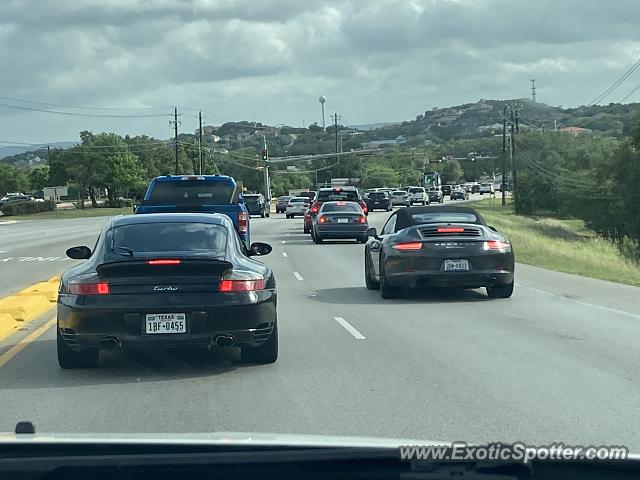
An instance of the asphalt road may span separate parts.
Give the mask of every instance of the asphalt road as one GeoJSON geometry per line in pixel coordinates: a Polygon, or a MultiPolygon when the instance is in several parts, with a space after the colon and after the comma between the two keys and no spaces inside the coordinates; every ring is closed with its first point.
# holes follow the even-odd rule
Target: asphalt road
{"type": "MultiPolygon", "coordinates": [[[[98,370],[62,371],[56,364],[54,329],[46,332],[0,368],[0,430],[12,430],[16,420],[33,420],[40,432],[174,432],[241,431],[385,436],[448,441],[524,441],[538,444],[562,441],[574,444],[624,444],[640,452],[640,381],[635,373],[640,370],[640,300],[639,289],[520,265],[516,273],[517,288],[512,299],[488,300],[483,290],[447,291],[421,294],[398,300],[382,300],[377,292],[365,290],[363,276],[363,245],[339,241],[316,246],[302,231],[302,220],[273,215],[270,219],[252,219],[253,239],[270,242],[275,251],[264,259],[275,270],[279,289],[280,359],[273,365],[249,366],[239,363],[236,351],[127,353],[105,352],[98,370]]],[[[49,255],[61,255],[65,247],[80,243],[92,244],[91,227],[96,231],[103,219],[70,222],[68,237],[55,239],[49,255]]],[[[379,228],[388,214],[373,212],[369,223],[379,228]]],[[[25,265],[51,266],[45,262],[33,262],[25,265]]]]}

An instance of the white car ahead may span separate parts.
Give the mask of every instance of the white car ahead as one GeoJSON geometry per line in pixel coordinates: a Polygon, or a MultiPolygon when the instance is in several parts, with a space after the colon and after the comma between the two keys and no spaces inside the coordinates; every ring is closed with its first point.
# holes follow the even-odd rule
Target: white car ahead
{"type": "Polygon", "coordinates": [[[430,204],[429,200],[428,195],[424,187],[411,187],[408,191],[410,198],[410,204],[419,203],[425,205],[430,204]]]}
{"type": "Polygon", "coordinates": [[[310,201],[308,197],[294,197],[289,200],[286,209],[286,218],[292,218],[296,216],[303,216],[308,207],[309,207],[310,201]]]}

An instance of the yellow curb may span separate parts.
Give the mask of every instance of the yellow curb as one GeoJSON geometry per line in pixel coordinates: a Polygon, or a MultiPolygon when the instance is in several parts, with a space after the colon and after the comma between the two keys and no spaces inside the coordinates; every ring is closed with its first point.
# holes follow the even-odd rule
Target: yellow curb
{"type": "Polygon", "coordinates": [[[47,280],[48,283],[59,283],[60,279],[60,276],[54,276],[47,280]]]}
{"type": "Polygon", "coordinates": [[[21,324],[15,321],[12,315],[4,313],[0,313],[0,340],[1,340],[17,331],[17,330],[21,324]]]}
{"type": "Polygon", "coordinates": [[[15,295],[0,299],[0,314],[8,314],[12,316],[14,320],[23,322],[33,320],[52,307],[47,296],[43,295],[15,295]]]}
{"type": "Polygon", "coordinates": [[[38,283],[20,291],[16,295],[20,296],[33,295],[43,295],[47,297],[50,302],[56,302],[58,293],[58,282],[54,283],[49,281],[47,282],[42,282],[38,283]]]}

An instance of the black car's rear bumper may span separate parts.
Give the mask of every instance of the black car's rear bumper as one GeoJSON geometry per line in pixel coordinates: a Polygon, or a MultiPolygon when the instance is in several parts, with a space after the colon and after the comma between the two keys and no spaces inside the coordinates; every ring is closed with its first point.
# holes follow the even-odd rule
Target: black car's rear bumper
{"type": "Polygon", "coordinates": [[[421,272],[401,272],[387,275],[388,283],[394,287],[424,288],[429,287],[456,287],[469,288],[490,287],[500,284],[508,284],[513,282],[514,276],[513,272],[503,271],[484,271],[462,272],[445,272],[423,271],[421,272]]]}
{"type": "Polygon", "coordinates": [[[219,335],[233,336],[237,345],[256,346],[262,344],[269,338],[276,323],[276,293],[270,289],[258,292],[166,295],[113,295],[80,297],[69,295],[61,295],[58,301],[58,326],[62,338],[72,349],[99,348],[102,340],[114,340],[124,348],[161,347],[206,347],[214,344],[219,335]],[[146,313],[186,313],[186,333],[146,334],[146,313]]]}
{"type": "Polygon", "coordinates": [[[348,239],[353,238],[358,239],[366,236],[366,233],[369,227],[369,224],[338,224],[336,225],[316,225],[315,229],[315,233],[322,238],[331,239],[341,239],[343,238],[348,239]]]}
{"type": "Polygon", "coordinates": [[[387,210],[390,206],[390,202],[386,201],[382,202],[373,202],[367,203],[367,207],[369,211],[371,211],[375,209],[382,209],[387,210]]]}
{"type": "Polygon", "coordinates": [[[385,275],[390,286],[423,287],[433,286],[477,288],[512,283],[514,278],[514,259],[513,252],[469,255],[468,252],[461,251],[444,255],[428,254],[421,252],[397,254],[385,258],[385,275]],[[468,261],[469,271],[444,271],[444,259],[464,259],[468,261]]]}

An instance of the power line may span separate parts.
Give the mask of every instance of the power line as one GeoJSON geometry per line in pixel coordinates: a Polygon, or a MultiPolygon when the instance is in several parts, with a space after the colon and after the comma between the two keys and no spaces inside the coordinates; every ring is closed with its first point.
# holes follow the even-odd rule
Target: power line
{"type": "Polygon", "coordinates": [[[153,118],[166,117],[168,114],[136,114],[132,115],[114,114],[94,114],[90,113],[68,112],[58,110],[42,109],[28,107],[8,104],[6,103],[0,103],[0,106],[20,110],[36,112],[47,113],[71,116],[86,117],[111,118],[153,118]]]}
{"type": "Polygon", "coordinates": [[[634,87],[626,96],[619,101],[619,103],[623,103],[628,98],[632,95],[639,89],[640,89],[640,83],[634,87]]]}
{"type": "Polygon", "coordinates": [[[124,111],[132,111],[155,110],[161,109],[165,110],[169,108],[168,106],[156,107],[95,107],[71,105],[53,103],[31,100],[17,98],[4,96],[0,96],[0,99],[9,101],[54,107],[88,110],[101,110],[124,111]]]}
{"type": "Polygon", "coordinates": [[[591,105],[601,101],[605,98],[623,83],[640,65],[640,59],[639,59],[626,71],[609,87],[598,96],[588,104],[591,105]]]}

